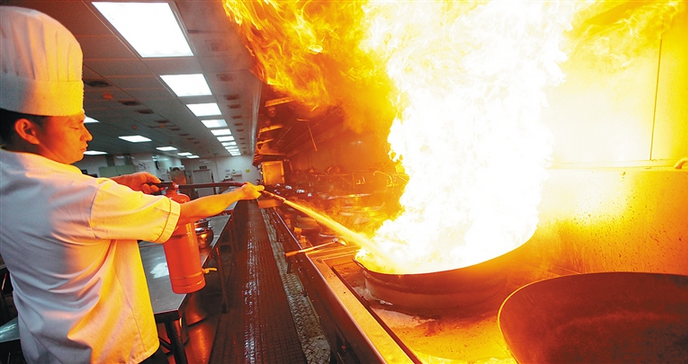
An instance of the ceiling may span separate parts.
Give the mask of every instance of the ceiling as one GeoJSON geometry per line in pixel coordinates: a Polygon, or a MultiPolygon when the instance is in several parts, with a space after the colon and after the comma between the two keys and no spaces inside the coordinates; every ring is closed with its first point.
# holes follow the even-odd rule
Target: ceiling
{"type": "Polygon", "coordinates": [[[190,103],[217,102],[242,154],[252,156],[256,145],[258,115],[263,84],[251,73],[253,59],[245,47],[234,23],[226,16],[221,1],[169,1],[195,54],[191,57],[159,58],[141,58],[89,1],[40,0],[32,1],[0,0],[0,4],[28,7],[44,12],[62,23],[74,34],[81,45],[84,55],[83,77],[85,84],[84,108],[87,115],[100,122],[86,125],[95,138],[89,145],[89,150],[104,151],[111,155],[142,153],[177,156],[176,152],[189,152],[204,158],[231,156],[212,133],[201,123],[200,119],[217,119],[218,117],[197,118],[185,105],[190,103]],[[212,92],[212,96],[178,98],[159,77],[164,74],[189,74],[203,72],[212,92]],[[140,135],[150,138],[152,142],[132,143],[118,138],[124,135],[140,135]],[[173,146],[179,150],[172,152],[162,152],[155,149],[163,146],[173,146]]]}

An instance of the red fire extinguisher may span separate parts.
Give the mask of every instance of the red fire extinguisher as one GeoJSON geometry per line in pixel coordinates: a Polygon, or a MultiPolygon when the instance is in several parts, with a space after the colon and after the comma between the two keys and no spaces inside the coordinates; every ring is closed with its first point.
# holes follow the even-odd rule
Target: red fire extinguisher
{"type": "MultiPolygon", "coordinates": [[[[200,256],[197,238],[195,231],[194,224],[190,223],[177,227],[170,238],[163,245],[166,257],[172,289],[176,293],[180,294],[187,293],[191,293],[202,289],[205,285],[204,271],[200,262],[200,256]]],[[[165,195],[169,198],[181,204],[190,201],[189,196],[178,193],[178,186],[168,187],[165,195]]]]}

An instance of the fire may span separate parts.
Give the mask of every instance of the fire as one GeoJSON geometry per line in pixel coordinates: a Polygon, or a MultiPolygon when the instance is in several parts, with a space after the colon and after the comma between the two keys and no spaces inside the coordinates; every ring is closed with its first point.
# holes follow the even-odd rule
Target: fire
{"type": "MultiPolygon", "coordinates": [[[[542,184],[546,177],[545,169],[551,150],[551,138],[540,122],[540,109],[547,104],[542,89],[563,82],[564,76],[557,64],[567,58],[559,48],[565,30],[569,28],[575,12],[575,3],[494,1],[489,3],[479,3],[466,10],[464,5],[451,3],[403,2],[405,17],[399,17],[400,3],[381,3],[369,12],[374,31],[365,44],[370,51],[388,60],[387,70],[406,100],[401,115],[394,121],[389,136],[391,146],[410,178],[400,202],[405,212],[394,220],[387,221],[376,233],[374,240],[412,273],[451,269],[470,265],[496,257],[519,246],[529,239],[535,231],[542,184]]],[[[361,252],[357,258],[369,266],[377,263],[375,257],[361,252]]]]}
{"type": "Polygon", "coordinates": [[[538,206],[552,147],[552,138],[541,122],[541,109],[547,106],[544,90],[566,80],[559,64],[567,60],[566,51],[608,56],[614,54],[630,55],[634,42],[619,43],[614,52],[601,50],[614,33],[620,39],[629,31],[637,35],[651,27],[649,20],[671,12],[673,3],[663,7],[612,4],[590,1],[381,1],[348,1],[328,2],[224,0],[226,10],[242,28],[266,82],[309,106],[346,105],[352,127],[360,130],[365,123],[374,123],[389,128],[390,157],[401,165],[410,178],[400,202],[404,211],[394,219],[386,221],[373,237],[384,260],[361,249],[356,258],[373,270],[401,273],[431,272],[463,267],[494,258],[520,246],[532,236],[538,223],[538,206]],[[403,272],[384,263],[388,259],[398,263],[403,272]]]}

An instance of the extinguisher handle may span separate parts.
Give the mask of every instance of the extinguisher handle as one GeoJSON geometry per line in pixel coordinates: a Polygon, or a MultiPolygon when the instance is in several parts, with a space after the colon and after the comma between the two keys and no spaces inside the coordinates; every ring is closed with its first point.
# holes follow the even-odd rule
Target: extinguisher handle
{"type": "Polygon", "coordinates": [[[170,188],[177,189],[178,187],[178,185],[173,182],[169,181],[171,182],[148,183],[147,182],[148,185],[157,187],[161,190],[166,188],[170,188]]]}

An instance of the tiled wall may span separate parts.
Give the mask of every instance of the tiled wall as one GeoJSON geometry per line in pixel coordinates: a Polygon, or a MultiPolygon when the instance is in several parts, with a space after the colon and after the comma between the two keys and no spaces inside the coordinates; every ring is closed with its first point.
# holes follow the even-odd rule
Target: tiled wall
{"type": "Polygon", "coordinates": [[[540,222],[534,236],[520,249],[525,259],[538,266],[582,273],[605,271],[638,271],[688,274],[688,171],[665,168],[615,168],[611,169],[584,169],[550,170],[550,179],[546,182],[540,207],[540,222]]]}

